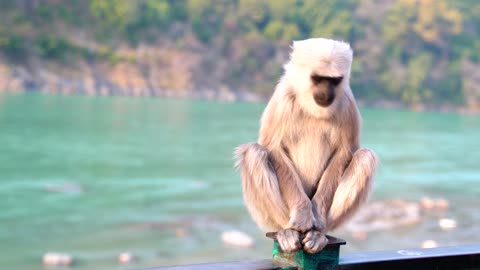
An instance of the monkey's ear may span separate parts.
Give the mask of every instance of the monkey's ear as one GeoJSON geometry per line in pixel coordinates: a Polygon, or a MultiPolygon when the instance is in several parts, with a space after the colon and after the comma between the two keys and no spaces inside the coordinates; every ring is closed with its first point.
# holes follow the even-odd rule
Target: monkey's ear
{"type": "Polygon", "coordinates": [[[294,48],[298,48],[298,45],[300,41],[295,41],[295,40],[292,42],[291,49],[293,51],[296,49],[294,48]]]}
{"type": "Polygon", "coordinates": [[[299,48],[304,47],[305,42],[306,44],[305,40],[294,40],[292,45],[292,49],[301,49],[299,48]]]}

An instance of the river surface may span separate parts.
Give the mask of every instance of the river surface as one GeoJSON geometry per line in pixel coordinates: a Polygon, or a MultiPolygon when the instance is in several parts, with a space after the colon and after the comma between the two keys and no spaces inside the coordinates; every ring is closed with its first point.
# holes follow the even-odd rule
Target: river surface
{"type": "MultiPolygon", "coordinates": [[[[260,258],[271,257],[271,244],[253,224],[242,202],[239,174],[232,168],[234,147],[242,143],[256,140],[259,119],[265,103],[218,103],[214,102],[113,97],[54,96],[26,94],[22,95],[0,95],[0,265],[2,269],[42,269],[41,256],[48,251],[67,252],[76,258],[74,269],[128,269],[180,264],[260,258]],[[257,243],[253,249],[242,249],[224,245],[220,238],[221,232],[232,229],[241,230],[253,236],[257,243]],[[125,251],[135,254],[139,260],[130,265],[118,265],[116,256],[125,251]]],[[[424,196],[447,198],[451,207],[440,216],[455,219],[458,227],[446,232],[438,228],[435,217],[416,225],[393,230],[370,233],[366,240],[357,240],[342,229],[334,235],[348,240],[341,253],[419,247],[424,240],[433,239],[441,245],[480,243],[480,117],[441,113],[419,113],[396,110],[362,109],[363,124],[362,145],[374,149],[381,161],[374,188],[373,200],[396,198],[417,201],[424,196]]]]}

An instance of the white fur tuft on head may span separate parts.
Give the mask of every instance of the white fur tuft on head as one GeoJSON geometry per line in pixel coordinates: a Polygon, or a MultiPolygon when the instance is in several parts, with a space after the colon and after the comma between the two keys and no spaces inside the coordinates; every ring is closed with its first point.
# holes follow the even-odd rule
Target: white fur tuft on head
{"type": "Polygon", "coordinates": [[[349,74],[353,56],[353,52],[349,44],[347,43],[330,39],[320,38],[314,38],[305,40],[293,42],[292,51],[290,57],[291,62],[298,67],[307,67],[311,69],[318,69],[323,71],[322,75],[335,77],[338,76],[342,76],[347,77],[349,74]]]}

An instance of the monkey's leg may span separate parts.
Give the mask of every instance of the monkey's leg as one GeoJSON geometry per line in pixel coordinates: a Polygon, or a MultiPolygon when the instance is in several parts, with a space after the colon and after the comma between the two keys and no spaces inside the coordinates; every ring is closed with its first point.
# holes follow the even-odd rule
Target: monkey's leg
{"type": "MultiPolygon", "coordinates": [[[[300,240],[300,234],[295,228],[291,229],[291,224],[290,205],[286,199],[284,202],[285,185],[285,180],[280,181],[277,177],[276,169],[284,174],[287,169],[283,169],[277,163],[274,168],[272,161],[276,160],[272,158],[266,148],[256,143],[248,143],[238,147],[235,152],[237,160],[236,167],[241,169],[243,194],[246,206],[255,222],[265,231],[271,230],[278,231],[277,239],[283,251],[292,251],[297,250],[301,247],[300,240]]],[[[290,192],[287,196],[292,196],[290,192]]],[[[288,181],[293,181],[293,178],[288,181]]]]}
{"type": "Polygon", "coordinates": [[[319,180],[317,188],[312,200],[313,211],[319,221],[319,225],[308,232],[303,240],[304,250],[311,253],[316,253],[324,248],[328,241],[326,237],[328,217],[329,210],[332,204],[334,196],[346,168],[346,165],[349,164],[352,158],[352,154],[346,151],[338,150],[330,159],[329,163],[319,180]]]}
{"type": "Polygon", "coordinates": [[[377,166],[377,158],[375,154],[372,150],[363,147],[355,152],[350,163],[345,170],[334,196],[329,212],[327,224],[327,231],[335,229],[345,222],[349,218],[353,215],[356,211],[367,199],[371,189],[373,176],[377,166]]]}
{"type": "Polygon", "coordinates": [[[317,191],[312,199],[314,211],[317,215],[324,227],[316,228],[308,232],[303,240],[304,250],[311,253],[315,253],[321,250],[327,243],[326,232],[335,229],[351,216],[367,198],[370,190],[373,175],[375,171],[377,163],[377,159],[373,151],[366,149],[359,149],[353,155],[351,159],[344,153],[339,152],[332,160],[322,176],[317,191]],[[349,164],[346,168],[344,164],[349,164]]]}
{"type": "Polygon", "coordinates": [[[262,230],[266,231],[271,230],[277,231],[287,227],[289,219],[288,210],[281,196],[277,178],[266,149],[257,143],[247,143],[237,147],[235,153],[237,161],[235,166],[240,169],[244,201],[252,217],[262,230]]]}
{"type": "Polygon", "coordinates": [[[306,232],[315,227],[319,227],[319,222],[316,218],[312,210],[313,205],[310,199],[306,194],[303,188],[301,180],[296,171],[294,165],[283,150],[275,150],[270,152],[270,156],[272,160],[278,181],[281,195],[289,210],[290,219],[287,228],[291,228],[300,232],[306,232]]]}

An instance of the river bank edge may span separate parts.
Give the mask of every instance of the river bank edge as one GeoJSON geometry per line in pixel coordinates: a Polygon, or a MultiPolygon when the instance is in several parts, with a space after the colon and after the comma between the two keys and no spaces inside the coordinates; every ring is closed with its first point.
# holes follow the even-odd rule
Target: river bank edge
{"type": "MultiPolygon", "coordinates": [[[[196,91],[171,91],[167,90],[151,91],[145,92],[140,95],[135,95],[123,93],[110,93],[100,92],[96,93],[78,92],[61,92],[38,90],[31,89],[27,90],[23,89],[10,90],[0,89],[0,94],[8,95],[27,94],[58,95],[74,96],[107,97],[113,97],[117,96],[141,98],[160,98],[184,100],[203,100],[207,101],[231,103],[236,102],[259,103],[264,103],[268,102],[269,98],[252,92],[235,92],[223,87],[218,91],[207,89],[196,91]]],[[[357,105],[361,108],[386,109],[389,110],[404,110],[418,112],[429,112],[452,113],[462,115],[480,115],[480,110],[472,110],[462,106],[456,106],[448,104],[418,104],[410,106],[398,101],[384,100],[366,101],[368,100],[357,99],[357,105]]]]}

